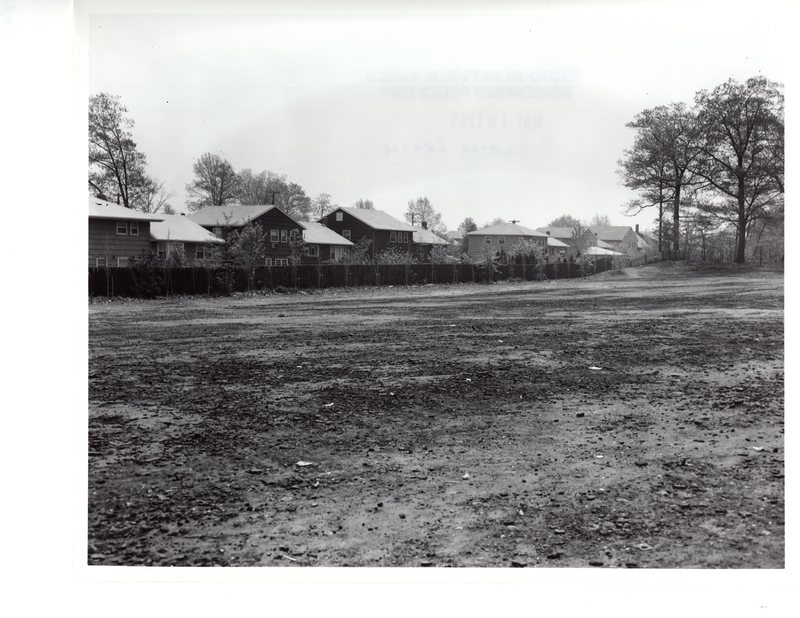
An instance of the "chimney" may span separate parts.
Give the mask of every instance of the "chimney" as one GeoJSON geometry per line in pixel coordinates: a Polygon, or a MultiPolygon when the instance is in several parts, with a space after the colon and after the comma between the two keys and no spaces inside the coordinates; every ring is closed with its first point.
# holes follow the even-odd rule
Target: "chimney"
{"type": "Polygon", "coordinates": [[[426,221],[423,220],[421,223],[422,228],[427,230],[428,229],[428,225],[426,221]]]}
{"type": "Polygon", "coordinates": [[[181,216],[185,216],[185,213],[181,212],[180,214],[181,216]]]}
{"type": "Polygon", "coordinates": [[[546,230],[546,233],[549,237],[550,235],[550,230],[546,230]]]}
{"type": "Polygon", "coordinates": [[[639,223],[635,224],[635,230],[636,234],[639,234],[639,224],[637,224],[639,223]]]}

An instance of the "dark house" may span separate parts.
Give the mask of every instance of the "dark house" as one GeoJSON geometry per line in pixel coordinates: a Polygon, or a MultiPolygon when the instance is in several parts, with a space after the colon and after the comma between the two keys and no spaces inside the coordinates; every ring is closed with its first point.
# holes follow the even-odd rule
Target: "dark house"
{"type": "Polygon", "coordinates": [[[222,206],[207,206],[187,217],[215,235],[224,239],[232,232],[239,231],[249,224],[260,224],[266,236],[265,241],[266,254],[265,265],[270,266],[288,265],[291,254],[290,239],[301,237],[304,226],[273,205],[251,205],[230,204],[222,206]]]}
{"type": "Polygon", "coordinates": [[[373,257],[389,249],[410,253],[413,252],[413,235],[417,228],[396,219],[384,211],[373,209],[361,209],[349,207],[340,207],[319,220],[323,225],[356,244],[365,237],[369,242],[369,254],[373,257]]]}
{"type": "Polygon", "coordinates": [[[116,267],[127,266],[130,259],[151,255],[151,247],[150,227],[151,223],[163,221],[165,216],[145,213],[95,198],[89,198],[88,228],[89,266],[116,267]]]}

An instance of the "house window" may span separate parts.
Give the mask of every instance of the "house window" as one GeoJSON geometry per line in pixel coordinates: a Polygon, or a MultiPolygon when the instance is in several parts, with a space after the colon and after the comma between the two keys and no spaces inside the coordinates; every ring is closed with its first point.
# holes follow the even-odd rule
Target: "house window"
{"type": "Polygon", "coordinates": [[[265,266],[272,266],[272,258],[267,257],[266,259],[265,257],[265,266]]]}
{"type": "Polygon", "coordinates": [[[271,229],[270,232],[270,242],[275,243],[279,242],[279,230],[275,229],[271,229]]]}
{"type": "Polygon", "coordinates": [[[214,234],[220,237],[222,234],[222,229],[220,226],[216,226],[212,228],[213,235],[214,234]]]}
{"type": "Polygon", "coordinates": [[[195,254],[195,258],[198,260],[204,260],[205,258],[205,252],[204,247],[200,246],[197,246],[195,254]]]}
{"type": "Polygon", "coordinates": [[[96,267],[106,267],[107,265],[107,261],[106,257],[97,257],[96,260],[96,267]]]}
{"type": "Polygon", "coordinates": [[[118,257],[117,260],[117,267],[124,267],[128,266],[128,258],[126,257],[118,257]]]}
{"type": "Polygon", "coordinates": [[[351,232],[348,228],[348,230],[342,230],[342,232],[341,234],[345,239],[350,240],[351,240],[351,232]]]}
{"type": "Polygon", "coordinates": [[[288,258],[275,258],[274,262],[275,266],[288,266],[288,258]]]}
{"type": "Polygon", "coordinates": [[[288,231],[284,229],[280,229],[280,242],[283,243],[287,243],[288,241],[288,231]]]}
{"type": "Polygon", "coordinates": [[[338,222],[342,222],[343,220],[343,215],[344,213],[340,211],[337,211],[336,214],[336,221],[338,222]]]}
{"type": "Polygon", "coordinates": [[[503,236],[499,236],[498,239],[499,244],[505,244],[505,237],[503,236]]]}
{"type": "Polygon", "coordinates": [[[129,222],[129,234],[132,235],[139,235],[139,226],[138,222],[134,221],[130,221],[132,222],[129,222]]]}
{"type": "Polygon", "coordinates": [[[308,245],[307,249],[307,253],[309,257],[318,257],[319,255],[319,249],[318,245],[308,245]]]}
{"type": "Polygon", "coordinates": [[[329,259],[336,259],[336,251],[334,246],[331,246],[330,249],[330,254],[329,259]]]}
{"type": "Polygon", "coordinates": [[[404,243],[408,243],[409,241],[409,234],[408,232],[404,232],[403,236],[404,240],[403,241],[404,243]]]}
{"type": "Polygon", "coordinates": [[[490,244],[491,242],[491,237],[489,236],[485,236],[485,242],[486,244],[490,244]]]}
{"type": "Polygon", "coordinates": [[[127,222],[125,221],[117,221],[116,226],[116,234],[119,235],[126,235],[127,233],[127,222]]]}
{"type": "Polygon", "coordinates": [[[391,231],[390,234],[390,242],[392,242],[393,243],[398,241],[397,238],[397,232],[395,231],[391,231]]]}

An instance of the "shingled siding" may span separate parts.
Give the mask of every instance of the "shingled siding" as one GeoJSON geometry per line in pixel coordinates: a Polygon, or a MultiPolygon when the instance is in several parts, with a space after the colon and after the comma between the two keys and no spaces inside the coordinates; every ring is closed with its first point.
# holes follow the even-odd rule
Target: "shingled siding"
{"type": "Polygon", "coordinates": [[[390,242],[391,235],[389,230],[376,230],[348,213],[341,211],[334,211],[319,221],[327,226],[326,227],[343,236],[343,230],[350,230],[350,241],[356,243],[363,238],[369,239],[371,243],[370,248],[373,256],[389,248],[393,248],[399,251],[411,251],[412,245],[412,232],[403,232],[408,242],[390,242]],[[342,212],[344,221],[336,221],[336,212],[342,212]]]}
{"type": "MultiPolygon", "coordinates": [[[[150,237],[150,221],[135,221],[138,225],[138,235],[117,234],[117,220],[105,219],[89,219],[88,235],[89,253],[89,266],[95,267],[97,263],[97,258],[105,258],[107,266],[116,266],[118,258],[140,257],[152,253],[152,247],[150,237]]],[[[130,222],[126,222],[129,230],[130,222]]]]}
{"type": "Polygon", "coordinates": [[[490,256],[493,256],[502,249],[507,253],[514,244],[523,240],[533,241],[540,245],[543,249],[546,245],[546,238],[539,238],[520,236],[511,236],[489,235],[490,242],[486,243],[486,235],[470,234],[468,237],[468,252],[470,257],[474,259],[484,259],[488,250],[490,256]],[[504,239],[504,242],[500,243],[500,239],[504,239]]]}

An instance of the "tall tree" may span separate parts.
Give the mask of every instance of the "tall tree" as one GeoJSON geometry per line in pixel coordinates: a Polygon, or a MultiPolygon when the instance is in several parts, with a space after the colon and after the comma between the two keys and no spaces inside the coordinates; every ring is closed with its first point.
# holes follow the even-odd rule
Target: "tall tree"
{"type": "Polygon", "coordinates": [[[746,260],[746,238],[751,224],[770,210],[782,208],[783,200],[784,155],[783,148],[784,118],[784,98],[781,85],[761,77],[753,77],[742,83],[732,79],[710,91],[702,90],[696,94],[695,100],[698,110],[698,121],[701,138],[697,150],[699,154],[694,171],[707,182],[706,188],[716,194],[717,199],[705,210],[719,219],[732,223],[737,231],[735,262],[742,263],[746,260]]]}
{"type": "Polygon", "coordinates": [[[237,176],[240,199],[243,204],[274,204],[286,213],[296,219],[305,219],[312,214],[312,201],[305,193],[303,189],[299,184],[289,181],[286,175],[265,170],[256,174],[249,169],[243,169],[237,176]]]}
{"type": "Polygon", "coordinates": [[[660,252],[664,251],[664,217],[666,209],[673,198],[667,174],[669,162],[668,154],[651,132],[639,130],[637,134],[632,148],[624,151],[624,158],[618,161],[618,171],[625,186],[638,192],[640,197],[628,202],[624,211],[626,215],[634,216],[651,207],[657,207],[658,248],[660,252]]]}
{"type": "Polygon", "coordinates": [[[136,208],[142,206],[144,196],[151,190],[154,181],[145,174],[146,156],[138,150],[132,135],[134,121],[126,116],[128,109],[122,104],[119,96],[100,93],[89,98],[89,174],[88,183],[97,196],[112,201],[116,201],[129,208],[136,208]]]}
{"type": "MultiPolygon", "coordinates": [[[[681,205],[684,192],[696,184],[691,165],[697,156],[698,127],[695,114],[682,103],[673,103],[667,106],[660,106],[640,112],[627,126],[638,131],[633,150],[626,152],[626,159],[621,160],[623,179],[628,187],[643,190],[651,206],[657,202],[663,219],[664,199],[667,195],[672,204],[672,243],[671,252],[677,257],[679,250],[681,205]]],[[[628,205],[628,211],[636,207],[636,203],[628,205]]]]}
{"type": "Polygon", "coordinates": [[[576,218],[568,214],[564,214],[554,219],[549,223],[547,227],[555,228],[556,227],[564,227],[573,228],[577,226],[582,225],[582,222],[576,218]]]}
{"type": "Polygon", "coordinates": [[[446,227],[441,220],[441,214],[435,210],[427,197],[420,197],[415,200],[409,200],[408,205],[408,209],[405,215],[406,220],[416,226],[421,226],[423,222],[427,224],[427,228],[438,234],[442,234],[446,232],[446,227]]]}
{"type": "Polygon", "coordinates": [[[354,208],[365,209],[374,209],[374,205],[372,201],[368,199],[359,198],[354,204],[354,208]]]}
{"type": "Polygon", "coordinates": [[[240,184],[238,177],[231,163],[219,155],[211,153],[205,153],[193,163],[194,180],[186,185],[186,192],[190,198],[187,204],[190,210],[196,210],[208,206],[221,206],[238,200],[240,184]]]}

